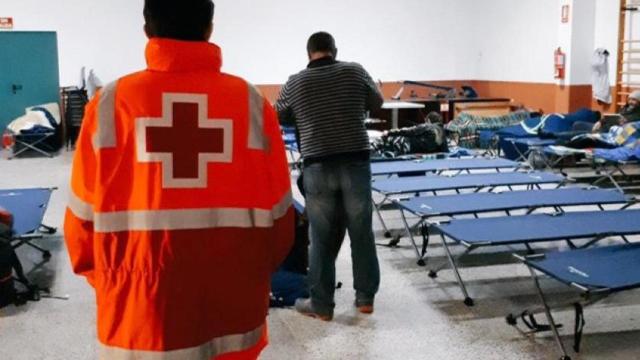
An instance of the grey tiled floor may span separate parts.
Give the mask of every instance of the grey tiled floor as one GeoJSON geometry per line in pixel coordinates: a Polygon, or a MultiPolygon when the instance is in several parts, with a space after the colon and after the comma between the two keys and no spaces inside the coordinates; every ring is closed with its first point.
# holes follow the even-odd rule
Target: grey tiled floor
{"type": "MultiPolygon", "coordinates": [[[[524,266],[511,262],[508,249],[493,249],[480,261],[475,258],[463,264],[462,275],[468,282],[470,292],[478,303],[473,309],[462,305],[460,292],[450,271],[446,269],[436,281],[427,277],[425,268],[416,267],[413,253],[405,241],[397,249],[379,248],[382,274],[382,287],[376,302],[376,312],[371,316],[357,314],[352,305],[353,297],[349,248],[346,244],[337,262],[338,278],[345,286],[337,292],[337,307],[334,322],[326,323],[303,317],[288,309],[272,310],[269,317],[271,345],[263,354],[262,359],[554,359],[558,356],[552,337],[547,334],[527,338],[505,324],[504,315],[539,304],[524,266]]],[[[95,323],[95,306],[92,291],[83,280],[72,274],[61,237],[46,239],[42,244],[54,252],[53,260],[32,271],[30,276],[40,282],[51,284],[54,293],[71,295],[69,301],[45,300],[19,308],[9,308],[0,311],[0,360],[57,359],[63,360],[90,359],[96,358],[95,323]]],[[[622,294],[586,310],[587,325],[582,355],[571,354],[574,359],[640,359],[640,293],[636,291],[622,294]]],[[[54,159],[24,159],[8,161],[0,158],[0,188],[57,186],[45,219],[47,224],[60,227],[63,219],[71,154],[64,152],[54,159]]],[[[567,288],[546,279],[542,284],[552,295],[552,299],[572,295],[567,288]]],[[[40,259],[38,255],[21,247],[20,255],[27,268],[32,270],[40,259]]],[[[567,325],[562,334],[569,334],[573,324],[573,312],[558,312],[558,320],[567,325]]],[[[442,247],[435,243],[431,248],[430,264],[445,260],[442,247]]],[[[393,228],[400,226],[398,214],[385,211],[393,228]]],[[[564,335],[567,346],[572,342],[571,336],[564,335]]]]}

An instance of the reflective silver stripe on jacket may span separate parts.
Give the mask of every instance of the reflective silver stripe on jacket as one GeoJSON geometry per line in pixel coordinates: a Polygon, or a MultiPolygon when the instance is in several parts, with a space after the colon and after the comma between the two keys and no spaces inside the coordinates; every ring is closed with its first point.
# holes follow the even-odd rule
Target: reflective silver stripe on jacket
{"type": "Polygon", "coordinates": [[[254,150],[266,150],[267,146],[264,128],[264,116],[263,112],[264,108],[264,99],[258,89],[248,83],[249,91],[249,110],[250,114],[248,148],[254,150]]]}
{"type": "Polygon", "coordinates": [[[81,220],[88,221],[94,221],[94,213],[92,205],[82,200],[76,195],[72,189],[70,189],[70,193],[69,198],[68,207],[75,216],[81,220]]]}
{"type": "Polygon", "coordinates": [[[69,207],[74,214],[81,219],[94,222],[94,232],[99,233],[104,233],[126,231],[182,230],[221,228],[229,227],[236,228],[268,228],[273,226],[276,221],[286,215],[293,202],[291,192],[289,192],[271,209],[221,208],[199,209],[155,210],[143,210],[89,213],[91,208],[89,204],[83,202],[76,197],[69,203],[69,207]]]}
{"type": "Polygon", "coordinates": [[[209,360],[213,357],[228,353],[247,350],[257,345],[263,334],[265,325],[262,325],[256,329],[243,334],[234,334],[215,338],[204,344],[195,347],[163,352],[133,350],[111,347],[104,345],[100,345],[99,360],[181,360],[185,359],[196,360],[209,360]]]}
{"type": "Polygon", "coordinates": [[[115,104],[117,81],[107,84],[100,92],[100,96],[98,100],[97,119],[97,128],[93,140],[93,146],[96,151],[101,149],[112,148],[116,146],[116,139],[115,104]]]}

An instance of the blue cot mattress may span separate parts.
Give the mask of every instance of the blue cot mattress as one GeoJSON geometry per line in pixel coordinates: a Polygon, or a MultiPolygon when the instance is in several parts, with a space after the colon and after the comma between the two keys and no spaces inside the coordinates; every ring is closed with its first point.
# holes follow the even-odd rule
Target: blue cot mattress
{"type": "Polygon", "coordinates": [[[515,191],[495,193],[472,193],[468,194],[420,197],[398,202],[399,206],[412,213],[422,217],[439,216],[449,216],[485,212],[560,206],[574,206],[596,204],[621,204],[629,202],[632,198],[618,191],[593,188],[562,188],[558,189],[529,191],[515,191]]]}
{"type": "Polygon", "coordinates": [[[471,159],[452,159],[430,160],[412,161],[384,162],[372,164],[372,175],[387,175],[418,172],[438,172],[447,171],[470,170],[495,169],[508,168],[518,168],[520,164],[513,161],[499,158],[495,159],[490,159],[475,158],[471,159]]]}
{"type": "Polygon", "coordinates": [[[503,245],[512,244],[598,237],[630,235],[640,234],[640,210],[622,210],[618,211],[602,211],[576,212],[557,214],[539,214],[520,216],[453,220],[448,223],[434,226],[451,239],[469,246],[503,245]]]}
{"type": "Polygon", "coordinates": [[[536,185],[555,183],[561,183],[566,180],[563,176],[551,173],[543,172],[532,172],[528,173],[512,172],[507,173],[478,174],[464,175],[460,175],[452,177],[440,176],[424,176],[388,179],[374,181],[372,185],[372,190],[385,194],[396,194],[456,190],[503,186],[536,185]]]}
{"type": "Polygon", "coordinates": [[[627,290],[640,287],[640,243],[584,249],[564,252],[549,253],[542,257],[530,257],[525,260],[527,264],[548,275],[566,284],[577,284],[592,290],[607,290],[613,292],[627,290]]]}
{"type": "Polygon", "coordinates": [[[0,205],[14,215],[14,230],[16,237],[35,232],[39,229],[46,211],[51,195],[51,189],[17,189],[13,190],[0,190],[0,205]]]}

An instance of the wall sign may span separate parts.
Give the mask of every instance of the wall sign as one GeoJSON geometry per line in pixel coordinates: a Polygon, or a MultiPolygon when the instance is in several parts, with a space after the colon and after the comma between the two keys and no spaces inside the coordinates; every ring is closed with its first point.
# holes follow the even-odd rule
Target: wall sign
{"type": "Polygon", "coordinates": [[[562,12],[561,22],[564,23],[568,23],[569,21],[570,10],[570,6],[568,5],[564,5],[563,4],[561,14],[562,12]]]}
{"type": "Polygon", "coordinates": [[[0,29],[13,29],[13,18],[9,17],[0,17],[0,29]]]}

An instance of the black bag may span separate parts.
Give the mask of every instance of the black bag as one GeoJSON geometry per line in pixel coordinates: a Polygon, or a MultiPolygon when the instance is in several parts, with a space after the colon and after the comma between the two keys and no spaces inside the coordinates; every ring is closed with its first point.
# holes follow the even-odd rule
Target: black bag
{"type": "Polygon", "coordinates": [[[308,265],[308,248],[309,244],[308,231],[308,221],[305,215],[296,209],[295,216],[295,237],[294,244],[290,252],[277,272],[272,275],[271,280],[271,286],[270,307],[280,307],[293,306],[296,299],[308,297],[307,273],[308,265]]]}
{"type": "Polygon", "coordinates": [[[0,309],[14,303],[16,298],[16,292],[13,277],[13,267],[16,257],[15,252],[10,242],[11,237],[10,228],[6,225],[0,222],[0,309]]]}
{"type": "Polygon", "coordinates": [[[426,124],[417,125],[409,128],[395,129],[388,132],[388,137],[397,139],[404,144],[408,145],[406,149],[396,149],[396,156],[410,154],[424,154],[444,152],[448,152],[448,148],[446,139],[443,128],[440,124],[434,124],[424,123],[426,124]]]}
{"type": "Polygon", "coordinates": [[[22,266],[12,245],[11,241],[13,234],[13,216],[7,211],[0,207],[0,309],[12,304],[19,305],[23,305],[29,300],[36,301],[40,300],[40,295],[37,287],[32,286],[26,278],[24,274],[22,266]],[[14,270],[19,280],[26,288],[26,291],[20,292],[16,290],[14,278],[14,270]]]}

